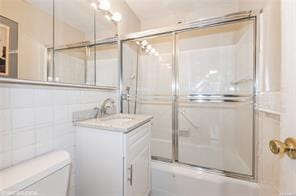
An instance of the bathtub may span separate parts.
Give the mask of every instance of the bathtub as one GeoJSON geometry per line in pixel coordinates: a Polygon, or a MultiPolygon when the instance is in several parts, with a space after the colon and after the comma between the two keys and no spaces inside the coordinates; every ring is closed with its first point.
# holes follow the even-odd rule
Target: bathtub
{"type": "Polygon", "coordinates": [[[227,177],[219,175],[193,169],[188,167],[184,167],[179,165],[157,161],[152,161],[152,196],[259,196],[259,188],[256,183],[227,177]]]}
{"type": "MultiPolygon", "coordinates": [[[[246,163],[237,152],[235,148],[229,148],[225,149],[220,147],[213,144],[207,145],[201,145],[186,143],[179,143],[179,159],[180,161],[188,164],[201,166],[209,168],[214,168],[226,171],[230,171],[236,173],[251,175],[252,173],[252,158],[246,163]]],[[[156,156],[170,159],[171,155],[171,151],[172,145],[170,141],[161,139],[152,138],[151,143],[152,155],[156,156]]]]}

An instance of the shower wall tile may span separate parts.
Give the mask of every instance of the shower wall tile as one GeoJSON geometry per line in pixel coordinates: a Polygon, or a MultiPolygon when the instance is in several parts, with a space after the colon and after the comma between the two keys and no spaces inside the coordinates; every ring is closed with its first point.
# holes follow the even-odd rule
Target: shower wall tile
{"type": "Polygon", "coordinates": [[[50,91],[46,89],[36,89],[36,95],[35,93],[36,99],[36,105],[37,107],[41,107],[52,106],[53,104],[53,99],[54,95],[53,91],[50,91]]]}
{"type": "Polygon", "coordinates": [[[11,153],[10,151],[6,151],[8,152],[0,153],[0,167],[3,168],[7,167],[11,165],[12,158],[11,157],[11,153]]]}
{"type": "Polygon", "coordinates": [[[6,132],[0,133],[0,154],[11,150],[12,148],[12,135],[10,131],[6,132]]]}
{"type": "Polygon", "coordinates": [[[10,130],[11,126],[11,115],[10,110],[6,109],[2,110],[0,110],[0,132],[3,131],[10,130]]]}
{"type": "Polygon", "coordinates": [[[36,108],[35,111],[35,124],[37,125],[41,124],[45,124],[52,123],[53,121],[53,108],[51,107],[42,107],[40,108],[36,108]]]}
{"type": "Polygon", "coordinates": [[[33,108],[24,108],[20,109],[12,109],[12,129],[16,129],[29,126],[33,126],[34,124],[35,117],[35,113],[33,108]]]}
{"type": "Polygon", "coordinates": [[[36,125],[36,129],[35,138],[36,142],[45,142],[53,140],[53,136],[54,136],[53,134],[54,126],[50,124],[49,125],[37,126],[36,125]]]}
{"type": "Polygon", "coordinates": [[[13,149],[17,150],[23,147],[30,146],[28,145],[33,145],[35,142],[35,133],[34,128],[31,128],[27,129],[19,130],[13,133],[12,142],[13,140],[13,149]]]}
{"type": "Polygon", "coordinates": [[[28,89],[22,88],[16,87],[18,88],[11,88],[10,93],[11,107],[14,108],[24,108],[33,107],[35,102],[35,93],[34,89],[28,89]]]}
{"type": "Polygon", "coordinates": [[[29,146],[28,146],[15,150],[12,151],[12,163],[13,165],[24,161],[30,159],[34,157],[35,153],[35,145],[31,145],[29,146]]]}
{"type": "Polygon", "coordinates": [[[10,88],[9,88],[4,87],[0,88],[0,109],[9,108],[10,104],[10,88]]]}

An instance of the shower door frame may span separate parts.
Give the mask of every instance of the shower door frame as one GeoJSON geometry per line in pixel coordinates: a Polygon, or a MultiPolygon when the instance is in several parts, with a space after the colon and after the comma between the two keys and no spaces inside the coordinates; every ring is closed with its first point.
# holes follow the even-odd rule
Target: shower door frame
{"type": "MultiPolygon", "coordinates": [[[[239,12],[230,14],[220,17],[200,20],[188,23],[181,24],[174,26],[155,29],[128,34],[119,38],[119,51],[120,55],[119,59],[120,69],[119,67],[120,77],[120,112],[123,113],[123,105],[126,95],[123,88],[123,42],[136,39],[151,38],[163,35],[170,35],[173,37],[172,64],[172,135],[172,159],[152,156],[152,159],[162,161],[174,163],[184,167],[189,167],[199,171],[203,171],[234,178],[250,181],[257,181],[257,156],[258,148],[257,144],[258,134],[258,119],[256,111],[256,102],[259,91],[259,79],[258,72],[259,74],[260,40],[260,18],[263,11],[261,10],[251,10],[249,11],[239,12]],[[178,57],[176,43],[177,45],[176,35],[178,33],[218,26],[252,20],[254,21],[254,39],[253,63],[254,61],[253,76],[254,80],[253,85],[253,94],[252,98],[253,108],[253,121],[252,164],[252,174],[250,175],[244,174],[212,168],[202,167],[201,166],[184,163],[179,162],[178,155],[179,148],[178,117],[178,104],[179,74],[177,61],[178,57]]],[[[227,98],[227,95],[222,95],[221,98],[227,98]]]]}

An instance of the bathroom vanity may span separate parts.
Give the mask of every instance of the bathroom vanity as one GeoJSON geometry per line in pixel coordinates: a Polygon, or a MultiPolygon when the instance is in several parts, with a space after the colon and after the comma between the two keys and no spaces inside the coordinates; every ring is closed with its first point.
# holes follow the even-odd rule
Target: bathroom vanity
{"type": "Polygon", "coordinates": [[[152,116],[140,115],[116,114],[102,118],[98,118],[81,121],[75,123],[77,127],[76,132],[76,195],[81,196],[85,195],[90,196],[104,195],[125,196],[145,196],[149,195],[151,188],[151,171],[150,133],[152,116]]]}

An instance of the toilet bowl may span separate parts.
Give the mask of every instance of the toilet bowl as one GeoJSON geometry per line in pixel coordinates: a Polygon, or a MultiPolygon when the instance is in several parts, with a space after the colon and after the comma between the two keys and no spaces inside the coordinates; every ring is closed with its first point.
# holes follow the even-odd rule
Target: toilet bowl
{"type": "Polygon", "coordinates": [[[41,196],[66,196],[68,188],[70,171],[71,167],[71,162],[69,154],[65,151],[55,151],[14,166],[0,171],[0,196],[41,196]]]}

